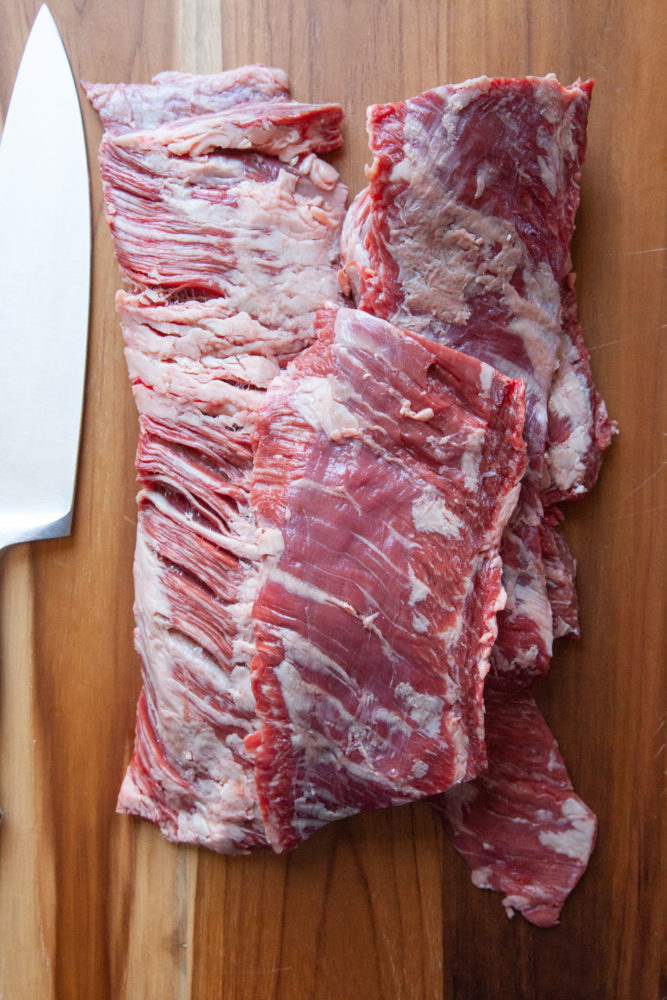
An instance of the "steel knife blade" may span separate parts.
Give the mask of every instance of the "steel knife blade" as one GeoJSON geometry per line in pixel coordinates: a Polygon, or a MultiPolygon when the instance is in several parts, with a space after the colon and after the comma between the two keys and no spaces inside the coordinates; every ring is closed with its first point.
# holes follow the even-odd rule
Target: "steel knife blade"
{"type": "Polygon", "coordinates": [[[31,29],[15,81],[0,144],[0,548],[15,542],[69,535],[77,468],[88,338],[91,233],[90,192],[84,133],[77,89],[63,43],[49,9],[42,4],[31,29]]]}

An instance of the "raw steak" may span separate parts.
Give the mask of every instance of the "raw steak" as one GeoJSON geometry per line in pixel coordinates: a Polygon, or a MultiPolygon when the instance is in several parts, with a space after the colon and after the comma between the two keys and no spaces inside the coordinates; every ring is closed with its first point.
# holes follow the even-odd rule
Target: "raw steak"
{"type": "MultiPolygon", "coordinates": [[[[517,80],[484,78],[430,91],[404,103],[371,108],[367,119],[374,158],[367,187],[352,204],[343,230],[341,283],[362,308],[490,362],[505,373],[526,380],[526,430],[529,463],[517,508],[505,531],[501,547],[507,606],[498,616],[499,637],[492,653],[492,671],[487,684],[489,778],[481,777],[433,800],[448,816],[455,843],[474,868],[480,866],[475,851],[488,848],[495,860],[487,884],[525,897],[521,906],[530,918],[552,923],[585,864],[593,841],[574,861],[565,857],[562,879],[553,878],[553,852],[544,852],[553,831],[554,812],[540,811],[540,768],[534,781],[514,788],[510,778],[530,771],[532,755],[556,744],[527,694],[513,693],[548,669],[553,637],[579,633],[573,559],[557,525],[561,515],[553,503],[581,496],[595,483],[602,453],[615,429],[593,384],[579,325],[569,249],[578,199],[579,170],[583,159],[591,83],[564,88],[552,77],[517,80]],[[512,843],[523,829],[533,850],[530,864],[520,858],[513,885],[505,889],[513,864],[512,843]],[[537,891],[530,881],[543,864],[544,880],[537,891]],[[475,803],[469,821],[466,803],[475,803]]],[[[571,793],[570,782],[560,761],[558,783],[571,793]]],[[[573,797],[589,824],[595,822],[589,810],[573,797]]]]}
{"type": "Polygon", "coordinates": [[[501,533],[515,503],[525,463],[522,384],[470,358],[352,309],[322,315],[318,341],[271,384],[255,425],[252,501],[259,526],[282,540],[263,560],[261,588],[254,609],[257,650],[250,670],[262,729],[245,741],[255,756],[257,785],[269,843],[278,851],[287,850],[328,821],[362,810],[403,803],[471,779],[485,765],[482,695],[489,653],[496,634],[495,616],[503,601],[498,550],[501,533]]]}
{"type": "MultiPolygon", "coordinates": [[[[592,83],[563,88],[553,77],[518,80],[481,78],[460,85],[437,88],[405,102],[369,108],[368,126],[374,161],[368,172],[369,186],[352,205],[344,226],[342,283],[361,308],[486,361],[512,377],[522,377],[526,383],[526,438],[529,462],[520,500],[503,542],[504,581],[509,601],[499,620],[499,637],[491,659],[495,683],[507,686],[525,685],[547,670],[552,650],[552,601],[563,604],[553,580],[548,588],[541,527],[549,468],[555,478],[546,499],[564,497],[556,483],[578,494],[592,485],[600,460],[593,454],[608,442],[606,411],[593,390],[586,356],[578,337],[569,248],[577,205],[579,172],[585,149],[585,130],[592,83]],[[551,420],[554,443],[547,468],[545,454],[550,442],[549,400],[553,384],[556,392],[551,412],[560,413],[566,406],[589,421],[583,430],[551,420]],[[577,377],[566,377],[566,391],[553,379],[564,356],[577,377]],[[568,463],[573,475],[557,474],[568,463]]],[[[572,581],[566,582],[568,597],[574,593],[572,581]]]]}
{"type": "Polygon", "coordinates": [[[473,884],[505,893],[503,904],[511,917],[517,910],[532,923],[544,927],[556,924],[563,904],[585,870],[596,839],[596,817],[574,792],[556,742],[529,692],[519,693],[510,698],[502,692],[486,691],[486,738],[489,761],[489,771],[470,783],[451,789],[434,802],[442,812],[457,848],[472,869],[473,884]]]}
{"type": "Polygon", "coordinates": [[[288,360],[313,341],[313,312],[327,301],[340,302],[336,273],[346,192],[333,169],[314,152],[339,144],[340,108],[299,105],[289,101],[282,73],[269,71],[269,93],[244,89],[249,78],[264,85],[266,72],[253,69],[204,79],[165,73],[148,87],[103,87],[104,111],[114,130],[104,136],[100,150],[106,208],[119,263],[134,288],[117,296],[129,370],[140,418],[137,468],[140,481],[135,569],[136,646],[141,657],[144,685],[139,702],[134,753],[120,793],[118,809],[154,820],[168,838],[228,852],[244,851],[266,844],[252,766],[243,740],[258,727],[249,669],[254,647],[252,604],[258,588],[260,558],[276,544],[272,533],[257,530],[250,503],[251,429],[266,387],[288,360]],[[118,121],[127,101],[139,130],[130,131],[118,121]],[[266,104],[275,83],[281,100],[266,104]]]}

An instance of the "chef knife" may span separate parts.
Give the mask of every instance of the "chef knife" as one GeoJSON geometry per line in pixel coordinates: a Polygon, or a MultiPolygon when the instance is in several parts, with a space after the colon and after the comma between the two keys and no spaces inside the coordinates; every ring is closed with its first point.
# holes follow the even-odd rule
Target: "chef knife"
{"type": "Polygon", "coordinates": [[[0,548],[16,542],[69,535],[78,456],[87,345],[90,278],[90,194],[84,135],[76,86],[60,35],[48,8],[42,4],[30,31],[13,90],[0,143],[0,548]]]}

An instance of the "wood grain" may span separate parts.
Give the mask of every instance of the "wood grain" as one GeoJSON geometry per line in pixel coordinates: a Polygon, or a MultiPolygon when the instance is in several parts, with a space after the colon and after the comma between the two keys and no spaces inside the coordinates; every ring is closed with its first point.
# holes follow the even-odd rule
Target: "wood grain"
{"type": "MultiPolygon", "coordinates": [[[[104,218],[95,156],[101,128],[90,108],[83,108],[92,172],[94,243],[92,317],[80,475],[73,534],[67,539],[16,547],[1,558],[0,731],[0,995],[8,1000],[357,1000],[563,1000],[567,997],[662,1000],[666,997],[664,844],[667,840],[665,774],[665,365],[665,100],[662,76],[666,37],[662,4],[624,0],[508,0],[418,0],[248,0],[51,0],[77,76],[88,80],[143,80],[168,67],[200,72],[256,61],[285,67],[299,100],[340,100],[346,113],[344,150],[333,157],[353,195],[364,184],[366,106],[474,75],[554,72],[565,82],[592,75],[596,79],[574,252],[583,322],[596,379],[620,428],[593,496],[567,511],[566,532],[578,561],[583,638],[560,643],[551,673],[536,692],[581,794],[599,814],[601,835],[589,871],[565,908],[561,926],[548,932],[505,918],[497,896],[477,890],[426,805],[357,817],[322,831],[288,857],[227,858],[166,843],[150,825],[114,814],[116,793],[131,750],[139,671],[131,639],[136,425],[112,298],[119,279],[104,218]]],[[[3,3],[0,39],[0,110],[4,116],[22,49],[39,2],[3,3]]]]}

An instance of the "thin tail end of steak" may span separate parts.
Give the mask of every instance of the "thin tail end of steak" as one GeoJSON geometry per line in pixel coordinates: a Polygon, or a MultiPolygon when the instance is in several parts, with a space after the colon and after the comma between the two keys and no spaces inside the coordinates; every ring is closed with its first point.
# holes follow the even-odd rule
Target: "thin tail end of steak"
{"type": "Polygon", "coordinates": [[[489,754],[489,771],[467,784],[452,789],[430,801],[440,814],[456,848],[471,869],[473,884],[505,894],[502,902],[510,918],[518,911],[530,922],[543,928],[557,924],[565,901],[585,871],[597,837],[597,819],[592,811],[574,791],[556,742],[530,693],[487,692],[485,696],[487,745],[489,754]]]}

